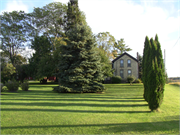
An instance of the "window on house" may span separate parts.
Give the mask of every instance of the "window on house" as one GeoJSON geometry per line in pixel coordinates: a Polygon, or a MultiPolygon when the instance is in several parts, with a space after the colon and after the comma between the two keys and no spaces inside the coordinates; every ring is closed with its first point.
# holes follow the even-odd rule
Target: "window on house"
{"type": "Polygon", "coordinates": [[[127,60],[127,67],[131,67],[131,60],[127,60]]]}
{"type": "Polygon", "coordinates": [[[120,67],[124,67],[124,60],[120,60],[120,67]]]}
{"type": "Polygon", "coordinates": [[[131,76],[132,74],[132,73],[131,69],[128,69],[128,76],[131,76]]]}
{"type": "Polygon", "coordinates": [[[120,73],[121,78],[124,78],[123,68],[122,70],[121,68],[120,73]]]}

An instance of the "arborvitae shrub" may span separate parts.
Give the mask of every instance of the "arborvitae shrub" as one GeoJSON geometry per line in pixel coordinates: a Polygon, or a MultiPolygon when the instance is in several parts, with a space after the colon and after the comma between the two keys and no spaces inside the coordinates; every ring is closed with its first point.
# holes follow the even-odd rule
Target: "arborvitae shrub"
{"type": "Polygon", "coordinates": [[[128,83],[133,84],[131,83],[135,81],[135,77],[133,76],[128,76],[127,79],[128,83]]]}
{"type": "Polygon", "coordinates": [[[19,84],[20,83],[15,80],[11,80],[13,81],[9,81],[5,83],[6,88],[7,86],[8,91],[14,92],[18,91],[19,84]]]}
{"type": "Polygon", "coordinates": [[[111,79],[112,83],[117,84],[117,83],[121,83],[121,79],[122,80],[120,76],[113,76],[111,79]]]}
{"type": "Polygon", "coordinates": [[[28,81],[23,81],[25,82],[21,84],[21,89],[24,91],[28,91],[29,87],[29,85],[28,81]]]}

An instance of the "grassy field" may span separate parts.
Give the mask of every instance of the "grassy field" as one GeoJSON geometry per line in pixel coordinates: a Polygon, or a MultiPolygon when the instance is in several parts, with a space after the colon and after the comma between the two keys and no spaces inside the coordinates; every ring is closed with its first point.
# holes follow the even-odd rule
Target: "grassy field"
{"type": "Polygon", "coordinates": [[[108,84],[104,85],[109,89],[103,94],[97,94],[93,93],[89,94],[63,94],[53,93],[52,90],[53,85],[47,84],[48,85],[32,84],[30,86],[30,91],[25,92],[20,90],[16,93],[12,93],[6,92],[1,94],[1,134],[179,134],[179,105],[180,97],[179,92],[180,90],[178,86],[170,85],[166,85],[165,90],[164,102],[160,108],[161,112],[150,112],[147,102],[145,102],[142,96],[143,94],[143,84],[134,84],[130,86],[129,84],[113,84],[115,85],[108,84]]]}

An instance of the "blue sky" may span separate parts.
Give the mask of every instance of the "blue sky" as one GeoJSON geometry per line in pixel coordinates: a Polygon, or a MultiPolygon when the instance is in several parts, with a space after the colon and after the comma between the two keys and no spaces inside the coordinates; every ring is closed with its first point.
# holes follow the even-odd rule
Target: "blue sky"
{"type": "MultiPolygon", "coordinates": [[[[79,0],[79,6],[81,10],[86,14],[86,20],[88,24],[91,28],[93,33],[96,34],[100,32],[104,32],[109,31],[118,41],[120,38],[124,38],[125,42],[133,50],[128,53],[135,57],[138,51],[142,56],[145,38],[146,34],[149,38],[153,37],[154,39],[156,33],[158,34],[161,45],[162,50],[164,55],[164,48],[166,51],[166,66],[167,72],[169,77],[175,77],[180,76],[180,22],[180,0],[79,0]]],[[[26,12],[32,12],[34,7],[42,7],[52,2],[61,2],[67,4],[68,0],[0,0],[0,14],[4,11],[22,10],[26,12]]]]}

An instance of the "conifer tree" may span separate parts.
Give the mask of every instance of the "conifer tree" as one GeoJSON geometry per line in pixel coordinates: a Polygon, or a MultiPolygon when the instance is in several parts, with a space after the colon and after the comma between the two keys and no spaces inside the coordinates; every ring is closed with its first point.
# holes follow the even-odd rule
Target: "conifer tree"
{"type": "Polygon", "coordinates": [[[144,88],[144,92],[143,96],[146,101],[148,101],[148,96],[147,98],[148,90],[148,83],[147,85],[148,77],[147,75],[149,71],[148,67],[149,69],[149,62],[148,64],[149,60],[149,56],[151,51],[151,46],[148,36],[146,36],[144,45],[143,58],[142,62],[142,66],[143,78],[142,76],[144,88]]]}
{"type": "Polygon", "coordinates": [[[148,50],[144,57],[146,56],[146,58],[143,64],[147,64],[143,66],[143,71],[145,71],[145,75],[143,75],[143,76],[145,80],[144,88],[145,88],[144,94],[146,98],[146,101],[148,101],[149,109],[150,107],[151,111],[156,110],[159,108],[162,102],[163,98],[164,88],[165,82],[163,65],[162,54],[160,47],[160,43],[159,45],[157,45],[159,41],[158,42],[157,37],[154,41],[152,37],[150,40],[150,48],[152,49],[148,49],[148,50]],[[144,77],[145,76],[147,77],[144,77]]]}
{"type": "Polygon", "coordinates": [[[55,88],[54,90],[58,92],[95,92],[102,91],[105,89],[102,83],[101,83],[103,79],[102,67],[100,62],[100,58],[97,51],[96,50],[97,45],[96,44],[95,38],[92,33],[90,28],[87,25],[83,24],[83,21],[79,13],[80,12],[78,8],[78,1],[76,1],[70,0],[70,3],[68,3],[68,25],[66,30],[66,34],[67,38],[63,40],[66,41],[67,45],[62,45],[61,48],[61,59],[59,65],[59,81],[60,85],[59,88],[55,88]]]}
{"type": "Polygon", "coordinates": [[[148,83],[149,87],[148,90],[149,88],[148,95],[148,103],[149,107],[151,110],[152,111],[157,108],[159,107],[158,100],[158,94],[156,90],[157,90],[157,85],[159,80],[158,77],[158,72],[159,72],[157,64],[157,58],[154,60],[152,60],[151,69],[149,72],[148,76],[149,78],[148,83]]]}
{"type": "Polygon", "coordinates": [[[155,38],[155,42],[157,46],[157,55],[156,53],[157,57],[158,66],[160,69],[161,67],[163,71],[164,70],[163,72],[165,72],[164,65],[163,60],[162,52],[160,43],[158,39],[158,35],[156,34],[155,38]]]}

